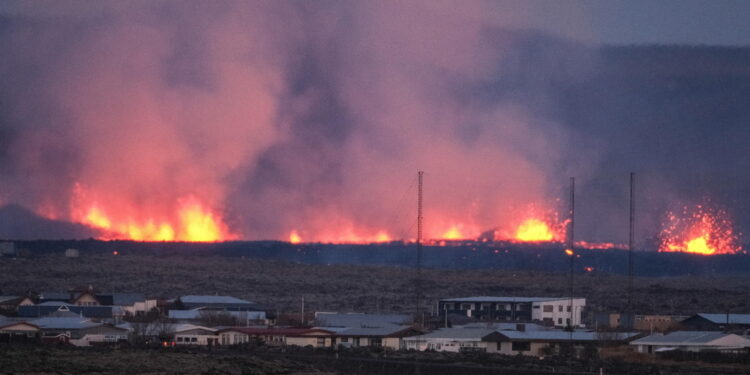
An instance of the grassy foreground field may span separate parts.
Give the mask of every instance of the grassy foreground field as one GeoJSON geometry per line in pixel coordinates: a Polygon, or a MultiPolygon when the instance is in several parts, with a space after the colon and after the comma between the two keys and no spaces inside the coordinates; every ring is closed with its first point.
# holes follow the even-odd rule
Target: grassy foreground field
{"type": "Polygon", "coordinates": [[[352,374],[372,375],[416,373],[414,368],[419,367],[420,373],[436,375],[468,374],[481,375],[498,374],[515,375],[554,374],[559,373],[583,375],[608,374],[686,375],[726,374],[731,375],[747,374],[748,364],[736,364],[681,362],[636,358],[622,359],[602,357],[575,360],[559,357],[535,358],[531,357],[490,355],[482,353],[392,352],[357,350],[351,349],[338,351],[311,348],[233,347],[211,351],[198,348],[90,348],[22,346],[18,348],[0,344],[0,373],[7,374],[206,374],[246,375],[251,374],[293,374],[297,375],[352,374]]]}
{"type": "MultiPolygon", "coordinates": [[[[0,293],[5,294],[21,294],[27,291],[63,291],[71,288],[92,285],[100,291],[143,292],[150,296],[171,298],[187,294],[227,294],[255,301],[280,312],[299,311],[301,298],[305,299],[306,311],[381,311],[408,312],[414,310],[414,269],[401,267],[334,265],[325,266],[246,258],[194,255],[188,256],[118,255],[104,254],[84,255],[79,258],[66,258],[59,253],[25,258],[0,258],[0,293]]],[[[634,301],[638,313],[687,314],[698,312],[750,312],[750,277],[729,277],[701,278],[691,277],[647,278],[639,277],[634,282],[634,301]]],[[[422,272],[424,292],[427,301],[433,304],[440,298],[476,295],[531,296],[568,296],[568,275],[525,271],[460,270],[429,269],[422,272]]],[[[575,276],[575,295],[588,298],[588,305],[595,310],[618,309],[625,307],[627,279],[622,276],[592,273],[575,276]]]]}

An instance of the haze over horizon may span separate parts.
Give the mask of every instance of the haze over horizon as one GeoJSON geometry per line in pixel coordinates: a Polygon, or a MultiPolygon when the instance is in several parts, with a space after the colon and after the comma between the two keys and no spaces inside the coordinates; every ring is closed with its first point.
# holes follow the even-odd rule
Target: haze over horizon
{"type": "Polygon", "coordinates": [[[542,1],[468,2],[459,7],[453,2],[147,2],[9,1],[0,5],[0,108],[0,204],[19,204],[47,218],[81,223],[142,238],[288,239],[293,232],[304,240],[412,238],[416,170],[426,171],[425,202],[426,236],[436,238],[454,229],[471,238],[490,228],[511,233],[530,213],[560,222],[567,205],[568,176],[577,177],[577,239],[627,243],[628,172],[636,172],[637,241],[644,242],[661,232],[667,213],[701,205],[724,210],[736,233],[750,232],[750,159],[746,152],[750,114],[750,30],[741,23],[750,15],[750,3],[737,1],[707,2],[698,1],[564,2],[542,1]]]}

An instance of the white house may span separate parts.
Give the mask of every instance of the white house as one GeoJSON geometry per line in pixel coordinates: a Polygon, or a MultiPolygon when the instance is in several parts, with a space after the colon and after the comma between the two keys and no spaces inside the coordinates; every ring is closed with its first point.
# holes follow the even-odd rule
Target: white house
{"type": "Polygon", "coordinates": [[[734,334],[730,334],[713,331],[678,331],[666,334],[653,334],[633,341],[629,344],[636,347],[637,351],[643,353],[650,353],[673,350],[694,351],[704,351],[708,350],[717,351],[734,351],[747,350],[750,346],[750,339],[734,334]]]}
{"type": "Polygon", "coordinates": [[[176,345],[188,345],[211,346],[215,345],[219,343],[219,336],[216,329],[190,324],[178,324],[173,327],[174,337],[174,341],[176,345]]]}
{"type": "Polygon", "coordinates": [[[491,353],[497,352],[500,338],[499,334],[496,330],[489,328],[444,328],[427,334],[408,337],[404,337],[403,340],[405,349],[409,349],[422,351],[429,350],[451,352],[480,351],[491,353]]]}

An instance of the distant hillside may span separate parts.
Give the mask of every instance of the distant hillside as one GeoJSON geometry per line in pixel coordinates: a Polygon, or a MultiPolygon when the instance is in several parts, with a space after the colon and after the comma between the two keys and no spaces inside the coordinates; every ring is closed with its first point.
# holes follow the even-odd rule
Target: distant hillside
{"type": "Polygon", "coordinates": [[[7,205],[0,208],[0,239],[21,240],[56,239],[82,239],[102,236],[102,232],[84,225],[62,221],[46,219],[18,205],[7,205]]]}

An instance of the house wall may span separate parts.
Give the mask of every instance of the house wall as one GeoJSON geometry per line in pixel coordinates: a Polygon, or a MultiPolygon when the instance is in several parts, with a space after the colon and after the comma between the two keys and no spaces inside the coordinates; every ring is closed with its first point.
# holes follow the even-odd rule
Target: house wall
{"type": "Polygon", "coordinates": [[[333,338],[331,337],[323,337],[322,343],[318,343],[318,337],[304,336],[299,337],[286,337],[285,343],[288,345],[304,346],[323,347],[331,347],[333,338]]]}
{"type": "Polygon", "coordinates": [[[214,344],[219,344],[219,336],[213,333],[203,330],[195,329],[193,330],[185,331],[183,332],[175,333],[175,341],[177,345],[195,345],[208,346],[210,341],[214,344]]]}
{"type": "MultiPolygon", "coordinates": [[[[571,303],[570,299],[562,299],[558,300],[545,302],[534,302],[532,309],[532,320],[538,320],[540,321],[551,320],[554,326],[559,327],[564,327],[569,325],[569,321],[571,317],[571,303]]],[[[582,298],[573,299],[572,310],[573,314],[572,326],[580,326],[582,323],[582,314],[586,304],[586,300],[582,298]]]]}
{"type": "Polygon", "coordinates": [[[439,339],[432,339],[412,340],[408,339],[404,340],[406,350],[407,349],[416,349],[420,351],[430,350],[448,352],[459,352],[462,350],[476,350],[485,351],[489,353],[497,352],[497,343],[493,342],[487,342],[476,340],[458,340],[446,338],[441,338],[439,339]]]}
{"type": "Polygon", "coordinates": [[[128,339],[128,335],[127,332],[117,332],[119,333],[105,334],[86,334],[79,339],[72,339],[68,342],[76,346],[90,346],[94,343],[113,343],[118,342],[122,340],[124,341],[128,339]]]}
{"type": "Polygon", "coordinates": [[[530,350],[526,351],[514,351],[512,348],[512,342],[507,341],[499,343],[499,348],[498,353],[506,355],[517,355],[519,354],[529,356],[538,356],[542,354],[542,349],[550,345],[549,343],[543,342],[530,342],[530,350]]]}
{"type": "Polygon", "coordinates": [[[229,332],[224,332],[219,335],[219,343],[222,345],[235,345],[250,342],[250,336],[242,332],[238,332],[228,331],[229,332]]]}
{"type": "Polygon", "coordinates": [[[382,339],[382,345],[383,347],[391,349],[396,350],[402,349],[403,341],[401,338],[395,337],[388,337],[382,339]]]}

